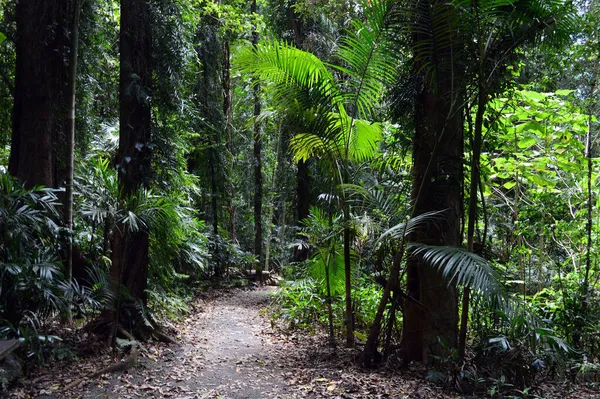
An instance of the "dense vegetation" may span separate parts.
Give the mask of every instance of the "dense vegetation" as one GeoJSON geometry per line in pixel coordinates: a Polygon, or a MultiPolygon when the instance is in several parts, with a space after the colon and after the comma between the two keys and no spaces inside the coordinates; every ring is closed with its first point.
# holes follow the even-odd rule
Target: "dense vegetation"
{"type": "Polygon", "coordinates": [[[350,1],[130,0],[0,1],[0,339],[20,338],[33,366],[49,360],[60,337],[48,333],[51,323],[82,326],[108,345],[130,347],[132,340],[171,339],[161,325],[186,313],[190,298],[209,284],[245,285],[252,269],[261,280],[276,272],[284,277],[275,316],[290,328],[326,329],[330,346],[364,344],[360,364],[370,368],[392,360],[423,362],[432,368],[428,378],[468,392],[514,393],[535,385],[538,375],[571,379],[596,371],[600,352],[600,306],[598,161],[600,45],[600,4],[594,0],[573,3],[561,0],[350,1]]]}

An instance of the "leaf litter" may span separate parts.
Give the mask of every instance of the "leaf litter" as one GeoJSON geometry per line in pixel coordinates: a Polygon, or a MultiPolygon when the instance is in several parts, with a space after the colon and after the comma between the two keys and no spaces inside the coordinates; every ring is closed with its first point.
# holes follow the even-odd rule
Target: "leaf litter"
{"type": "MultiPolygon", "coordinates": [[[[137,365],[128,371],[101,376],[87,381],[76,389],[65,391],[64,387],[74,380],[90,373],[116,360],[105,350],[96,352],[75,362],[61,362],[31,378],[23,381],[7,394],[12,398],[40,398],[51,399],[74,398],[121,398],[125,399],[144,398],[208,399],[227,398],[323,398],[338,399],[379,398],[418,399],[446,399],[463,397],[425,381],[426,370],[418,366],[404,371],[396,367],[365,370],[355,366],[361,349],[329,348],[324,334],[309,335],[299,331],[285,331],[273,326],[261,310],[269,305],[271,286],[252,290],[217,291],[196,301],[188,318],[175,326],[179,334],[180,347],[157,342],[145,343],[137,365]]],[[[597,397],[597,392],[581,388],[569,395],[550,383],[545,389],[549,396],[573,399],[597,397]]],[[[94,337],[86,337],[91,346],[94,337]]]]}

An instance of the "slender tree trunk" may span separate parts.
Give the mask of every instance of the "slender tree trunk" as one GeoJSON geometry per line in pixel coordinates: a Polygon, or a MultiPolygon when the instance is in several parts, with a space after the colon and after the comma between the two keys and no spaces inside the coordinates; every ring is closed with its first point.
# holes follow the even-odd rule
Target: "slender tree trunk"
{"type": "MultiPolygon", "coordinates": [[[[343,234],[344,236],[344,259],[345,281],[345,300],[346,332],[346,347],[350,348],[354,347],[354,326],[352,302],[352,290],[351,285],[352,275],[350,253],[351,240],[350,223],[350,214],[349,205],[346,199],[344,199],[343,209],[345,225],[343,234]]],[[[349,182],[347,178],[345,182],[349,182]]]]}
{"type": "MultiPolygon", "coordinates": [[[[596,88],[596,80],[590,86],[590,98],[589,115],[588,132],[586,136],[585,156],[587,161],[587,212],[586,235],[587,240],[586,247],[584,279],[581,290],[581,308],[584,315],[588,312],[589,306],[588,302],[589,288],[589,275],[592,268],[591,249],[592,251],[593,205],[592,203],[593,199],[592,186],[593,174],[592,141],[593,117],[593,106],[594,92],[596,88]]],[[[583,327],[582,322],[578,321],[574,329],[573,340],[576,347],[581,348],[581,334],[583,327]]],[[[600,60],[600,53],[598,57],[600,60]]]]}
{"type": "MultiPolygon", "coordinates": [[[[467,237],[467,250],[474,253],[474,244],[475,226],[477,218],[478,194],[478,189],[480,182],[480,161],[482,146],[482,136],[483,118],[487,102],[487,96],[485,91],[483,71],[480,70],[479,82],[478,105],[475,122],[472,153],[469,198],[467,237]]],[[[465,355],[470,299],[470,286],[465,286],[463,291],[461,321],[460,327],[458,347],[458,355],[460,360],[463,360],[465,355]]]]}
{"type": "MultiPolygon", "coordinates": [[[[121,0],[120,65],[120,132],[117,165],[122,200],[131,195],[136,195],[148,182],[151,167],[150,160],[151,121],[152,59],[151,8],[146,0],[121,0]]],[[[132,231],[125,223],[118,223],[114,236],[111,276],[111,281],[115,287],[124,286],[134,298],[141,299],[145,305],[147,287],[149,238],[147,230],[132,231]]]]}
{"type": "MultiPolygon", "coordinates": [[[[309,165],[309,161],[300,160],[297,164],[296,185],[296,225],[300,226],[302,221],[308,217],[310,213],[311,198],[310,193],[311,180],[309,165]]],[[[303,261],[307,259],[309,254],[308,249],[304,247],[305,248],[297,248],[294,253],[294,260],[297,262],[303,261]]]]}
{"type": "MultiPolygon", "coordinates": [[[[310,208],[312,202],[310,192],[312,181],[310,174],[310,161],[299,160],[297,164],[296,181],[296,225],[301,226],[300,222],[309,216],[310,208]]],[[[306,50],[304,44],[306,37],[305,26],[301,17],[297,14],[293,5],[289,5],[287,10],[288,18],[288,27],[292,30],[294,45],[300,49],[306,50]]],[[[309,254],[308,249],[304,248],[295,250],[294,257],[294,261],[303,261],[307,259],[309,254]]]]}
{"type": "MultiPolygon", "coordinates": [[[[81,10],[81,0],[74,0],[74,6],[71,33],[71,45],[69,61],[69,78],[67,90],[67,97],[69,100],[66,128],[67,132],[66,187],[64,211],[64,225],[68,232],[66,251],[66,278],[68,282],[72,282],[73,274],[73,187],[74,163],[75,131],[76,95],[77,65],[78,61],[79,33],[79,25],[81,10]]],[[[67,318],[71,323],[71,312],[69,307],[67,313],[67,318]]]]}
{"type": "MultiPolygon", "coordinates": [[[[366,343],[360,361],[361,365],[368,367],[375,366],[378,355],[378,345],[384,314],[387,304],[391,298],[392,291],[397,287],[400,275],[400,272],[405,252],[405,240],[401,238],[400,246],[394,257],[392,265],[390,269],[390,276],[386,283],[383,293],[378,306],[374,320],[371,325],[366,343]]],[[[406,232],[406,225],[402,235],[403,238],[406,232]]],[[[414,299],[418,300],[418,296],[414,299]]],[[[406,300],[405,307],[406,309],[406,300]]]]}
{"type": "MultiPolygon", "coordinates": [[[[219,223],[218,216],[218,199],[217,201],[218,192],[216,180],[215,160],[216,152],[215,148],[211,148],[209,155],[209,169],[211,184],[211,198],[212,220],[214,247],[215,271],[215,277],[221,277],[221,271],[219,253],[218,228],[219,223]]],[[[218,140],[217,136],[214,140],[218,140]]],[[[216,145],[216,141],[215,143],[212,145],[216,145]]]]}
{"type": "Polygon", "coordinates": [[[65,161],[66,126],[68,102],[66,90],[69,71],[65,61],[69,57],[64,51],[70,47],[70,42],[66,34],[70,29],[70,20],[71,0],[42,1],[38,0],[21,0],[16,2],[16,24],[17,28],[16,47],[16,61],[12,137],[9,164],[9,173],[24,182],[27,187],[40,185],[56,188],[64,184],[66,169],[65,161]]]}
{"type": "MultiPolygon", "coordinates": [[[[254,146],[253,150],[254,158],[254,221],[255,225],[254,252],[257,258],[258,263],[256,269],[256,271],[260,279],[261,284],[263,283],[262,268],[263,257],[262,246],[262,199],[263,195],[262,178],[261,138],[261,128],[259,119],[261,112],[260,87],[259,82],[254,82],[253,90],[254,104],[254,123],[253,136],[254,146]]],[[[255,27],[252,33],[252,45],[256,47],[258,44],[259,36],[255,27]]],[[[256,14],[257,10],[256,0],[252,0],[251,7],[251,12],[256,14]]]]}
{"type": "Polygon", "coordinates": [[[265,247],[265,257],[264,270],[269,271],[270,269],[270,255],[272,232],[272,227],[271,227],[275,205],[275,193],[277,189],[277,174],[280,163],[279,161],[280,157],[281,142],[281,132],[279,131],[277,139],[275,152],[276,158],[275,164],[273,168],[273,171],[271,183],[270,197],[267,206],[268,206],[267,215],[266,222],[267,220],[267,235],[265,247]]]}
{"type": "MultiPolygon", "coordinates": [[[[336,342],[335,337],[333,315],[331,290],[330,271],[331,258],[333,255],[334,267],[336,267],[336,257],[335,238],[333,235],[329,238],[328,253],[325,265],[326,288],[328,317],[328,323],[329,343],[332,348],[336,348],[336,342]]],[[[330,197],[328,211],[328,223],[330,232],[333,232],[333,222],[332,201],[330,197]]]]}
{"type": "MultiPolygon", "coordinates": [[[[232,149],[232,121],[233,113],[232,100],[231,67],[230,44],[228,36],[223,40],[222,69],[223,101],[223,112],[225,120],[226,152],[228,160],[228,174],[230,177],[234,167],[234,159],[232,149]]],[[[229,199],[229,222],[230,238],[233,243],[237,242],[236,221],[236,207],[235,203],[236,187],[229,177],[229,191],[228,195],[229,199]]]]}

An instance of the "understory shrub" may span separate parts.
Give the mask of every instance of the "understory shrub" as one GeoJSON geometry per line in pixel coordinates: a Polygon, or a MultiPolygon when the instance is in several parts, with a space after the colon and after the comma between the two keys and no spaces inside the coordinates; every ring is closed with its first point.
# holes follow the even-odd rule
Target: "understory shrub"
{"type": "MultiPolygon", "coordinates": [[[[280,289],[275,294],[277,299],[274,317],[278,318],[283,321],[291,328],[303,328],[313,331],[318,327],[325,327],[327,323],[327,298],[322,289],[322,283],[310,277],[302,279],[284,281],[280,289]]],[[[364,339],[377,310],[382,293],[382,287],[365,275],[354,282],[353,298],[354,320],[357,338],[364,339]]],[[[337,332],[341,333],[344,329],[345,306],[343,292],[332,296],[332,306],[334,318],[334,326],[337,332]]],[[[401,313],[396,315],[396,325],[401,327],[401,313]]]]}

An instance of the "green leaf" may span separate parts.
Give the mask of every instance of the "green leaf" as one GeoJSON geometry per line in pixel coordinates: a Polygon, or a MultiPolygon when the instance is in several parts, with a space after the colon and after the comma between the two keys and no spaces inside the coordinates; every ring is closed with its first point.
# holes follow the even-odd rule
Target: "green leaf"
{"type": "Polygon", "coordinates": [[[574,90],[557,90],[555,93],[560,96],[567,96],[574,92],[574,90]]]}
{"type": "Polygon", "coordinates": [[[6,36],[1,32],[0,33],[0,44],[6,40],[6,36]]]}
{"type": "Polygon", "coordinates": [[[524,126],[524,130],[527,131],[536,131],[542,134],[544,134],[546,129],[545,128],[540,122],[533,120],[531,121],[530,121],[524,126]]]}
{"type": "Polygon", "coordinates": [[[516,186],[516,182],[512,181],[510,181],[505,183],[504,182],[503,187],[507,189],[511,189],[516,186]]]}
{"type": "Polygon", "coordinates": [[[536,144],[537,140],[533,137],[529,137],[527,138],[521,139],[517,144],[520,149],[526,149],[531,147],[536,144]]]}

